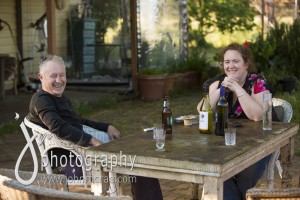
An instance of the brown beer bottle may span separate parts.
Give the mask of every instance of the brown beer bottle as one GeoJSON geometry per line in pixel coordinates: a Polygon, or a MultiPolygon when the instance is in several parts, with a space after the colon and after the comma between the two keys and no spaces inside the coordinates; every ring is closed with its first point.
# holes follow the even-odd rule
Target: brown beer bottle
{"type": "Polygon", "coordinates": [[[172,127],[173,121],[172,116],[172,112],[170,108],[170,102],[167,96],[164,99],[163,103],[162,118],[162,124],[164,128],[166,131],[166,136],[170,138],[172,133],[172,127]]]}

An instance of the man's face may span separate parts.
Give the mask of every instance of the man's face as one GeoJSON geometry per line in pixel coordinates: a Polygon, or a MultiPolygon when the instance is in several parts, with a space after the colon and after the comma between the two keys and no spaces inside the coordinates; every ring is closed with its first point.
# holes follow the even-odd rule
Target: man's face
{"type": "Polygon", "coordinates": [[[39,75],[42,85],[42,89],[47,92],[58,97],[61,97],[64,91],[66,84],[66,78],[65,67],[62,65],[58,63],[52,61],[48,61],[45,65],[43,70],[42,71],[39,75]]]}

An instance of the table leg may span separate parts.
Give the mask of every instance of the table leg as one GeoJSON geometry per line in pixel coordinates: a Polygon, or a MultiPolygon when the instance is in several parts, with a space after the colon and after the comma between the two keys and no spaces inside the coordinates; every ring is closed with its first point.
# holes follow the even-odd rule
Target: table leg
{"type": "Polygon", "coordinates": [[[113,197],[121,196],[123,195],[123,191],[121,186],[121,182],[120,180],[122,179],[122,175],[120,174],[114,173],[112,170],[110,173],[109,171],[110,191],[110,196],[113,197]]]}
{"type": "Polygon", "coordinates": [[[201,199],[204,200],[222,200],[223,198],[223,182],[219,179],[221,178],[215,177],[204,177],[204,181],[202,197],[201,199]]]}
{"type": "Polygon", "coordinates": [[[286,188],[290,187],[290,184],[292,179],[292,175],[290,171],[290,167],[292,166],[292,161],[294,154],[294,138],[290,138],[290,142],[286,145],[281,148],[281,159],[283,172],[282,177],[281,188],[286,188]]]}
{"type": "Polygon", "coordinates": [[[97,162],[96,164],[93,164],[92,171],[92,179],[91,192],[93,192],[95,196],[103,196],[107,195],[107,191],[109,190],[109,173],[104,171],[102,167],[101,166],[97,166],[97,162]]]}
{"type": "Polygon", "coordinates": [[[193,200],[194,199],[198,199],[198,192],[199,184],[195,183],[191,183],[190,185],[191,193],[191,199],[193,200]]]}

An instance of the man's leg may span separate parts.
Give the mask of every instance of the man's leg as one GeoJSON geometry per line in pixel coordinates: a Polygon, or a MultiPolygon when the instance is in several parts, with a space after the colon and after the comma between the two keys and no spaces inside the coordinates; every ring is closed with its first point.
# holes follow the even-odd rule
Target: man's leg
{"type": "MultiPolygon", "coordinates": [[[[85,125],[83,125],[83,131],[91,135],[95,138],[99,140],[104,143],[107,143],[111,141],[111,140],[106,132],[100,131],[85,125]]],[[[116,174],[112,172],[109,172],[109,177],[107,177],[110,182],[110,186],[109,193],[110,191],[110,196],[117,196],[119,192],[117,183],[116,174]]]]}
{"type": "Polygon", "coordinates": [[[91,135],[95,138],[99,140],[104,143],[107,143],[111,141],[107,133],[102,131],[100,131],[85,125],[83,125],[83,131],[86,133],[91,135]]]}
{"type": "Polygon", "coordinates": [[[133,197],[134,200],[162,200],[163,198],[162,193],[158,179],[154,178],[145,177],[135,176],[131,176],[131,189],[133,197]]]}
{"type": "Polygon", "coordinates": [[[61,166],[60,169],[60,173],[66,175],[68,180],[82,180],[83,178],[83,174],[81,166],[81,161],[77,158],[75,156],[67,162],[65,166],[61,166]],[[80,165],[77,165],[78,164],[80,165]]]}

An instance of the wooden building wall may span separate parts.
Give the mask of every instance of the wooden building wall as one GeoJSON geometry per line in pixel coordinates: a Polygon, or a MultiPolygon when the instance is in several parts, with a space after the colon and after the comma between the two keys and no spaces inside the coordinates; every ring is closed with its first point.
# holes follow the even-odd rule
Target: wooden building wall
{"type": "Polygon", "coordinates": [[[9,54],[9,56],[16,57],[17,55],[16,36],[17,36],[16,31],[16,24],[15,1],[9,1],[1,0],[0,3],[0,19],[7,22],[11,27],[13,35],[13,37],[11,34],[7,25],[3,23],[0,24],[4,27],[3,28],[0,32],[0,54],[9,54]]]}
{"type": "MultiPolygon", "coordinates": [[[[33,57],[34,59],[33,61],[29,61],[24,63],[25,71],[29,74],[35,76],[38,72],[38,65],[40,61],[41,56],[46,55],[48,52],[38,52],[36,46],[41,45],[40,40],[39,33],[36,29],[31,27],[30,24],[33,23],[43,15],[46,11],[46,5],[45,1],[35,0],[26,0],[22,2],[22,12],[23,34],[23,47],[24,57],[33,57]]],[[[67,20],[71,13],[71,9],[82,0],[65,0],[65,7],[61,10],[55,9],[55,15],[56,37],[56,54],[66,59],[67,51],[67,20]]]]}

